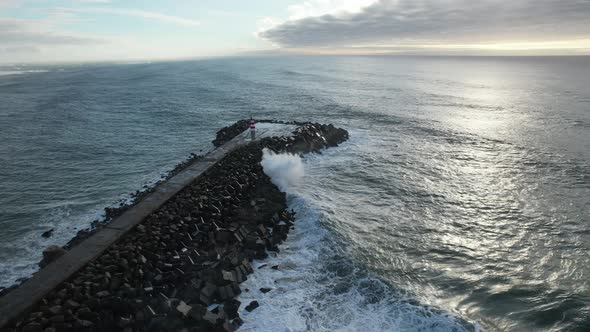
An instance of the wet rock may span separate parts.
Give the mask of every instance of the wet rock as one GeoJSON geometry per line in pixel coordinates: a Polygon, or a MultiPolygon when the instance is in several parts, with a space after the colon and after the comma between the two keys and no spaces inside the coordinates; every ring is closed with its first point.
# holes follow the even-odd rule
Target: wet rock
{"type": "Polygon", "coordinates": [[[110,282],[109,287],[112,290],[116,290],[120,288],[122,283],[122,281],[120,277],[116,276],[112,278],[110,282]]]}
{"type": "Polygon", "coordinates": [[[224,144],[243,132],[249,127],[249,120],[240,120],[230,126],[226,127],[219,130],[216,135],[216,139],[212,141],[213,144],[216,148],[224,144]]]}
{"type": "Polygon", "coordinates": [[[183,314],[183,316],[187,316],[190,311],[193,308],[189,305],[187,305],[184,301],[180,301],[180,303],[176,308],[177,311],[183,314]]]}
{"type": "Polygon", "coordinates": [[[260,290],[262,293],[266,293],[271,291],[273,289],[271,288],[266,288],[262,287],[264,288],[260,288],[260,290]]]}
{"type": "Polygon", "coordinates": [[[257,301],[253,301],[245,307],[246,312],[247,311],[250,312],[259,307],[259,303],[257,301]]]}
{"type": "Polygon", "coordinates": [[[212,313],[212,312],[207,310],[202,318],[203,320],[207,321],[212,324],[216,324],[218,319],[219,320],[222,319],[222,316],[218,314],[212,313]]]}
{"type": "Polygon", "coordinates": [[[66,250],[61,247],[53,245],[48,247],[43,251],[43,258],[39,265],[42,268],[53,262],[66,253],[66,250]]]}
{"type": "Polygon", "coordinates": [[[242,303],[240,301],[233,299],[229,299],[231,300],[226,301],[224,305],[224,310],[226,314],[229,319],[233,319],[238,317],[238,313],[239,307],[242,303]]]}
{"type": "Polygon", "coordinates": [[[120,317],[117,323],[117,326],[121,328],[123,328],[127,327],[131,324],[132,320],[132,318],[130,317],[120,317]]]}
{"type": "Polygon", "coordinates": [[[94,325],[95,324],[91,321],[85,320],[76,320],[75,324],[74,322],[74,327],[77,329],[89,329],[93,327],[94,325]]]}
{"type": "Polygon", "coordinates": [[[91,316],[89,314],[93,313],[92,312],[88,307],[82,307],[76,312],[76,316],[81,319],[84,319],[91,320],[91,316]]]}
{"type": "Polygon", "coordinates": [[[43,330],[43,328],[41,324],[33,322],[26,325],[22,330],[22,332],[42,332],[43,330]]]}
{"type": "Polygon", "coordinates": [[[109,291],[108,291],[104,290],[106,291],[101,291],[96,293],[96,295],[98,298],[102,298],[106,297],[110,295],[109,291]]]}
{"type": "Polygon", "coordinates": [[[54,231],[53,227],[52,229],[51,229],[47,231],[43,232],[41,236],[44,238],[48,238],[52,236],[54,231]]]}
{"type": "Polygon", "coordinates": [[[227,230],[221,230],[217,233],[216,240],[217,241],[223,243],[227,243],[234,239],[234,235],[231,231],[227,230]]]}
{"type": "Polygon", "coordinates": [[[198,321],[202,320],[204,313],[205,315],[206,309],[206,308],[198,304],[194,305],[192,305],[192,306],[189,312],[188,311],[188,316],[193,319],[197,321],[198,321]]]}
{"type": "Polygon", "coordinates": [[[124,270],[128,269],[129,265],[129,261],[128,263],[127,259],[123,258],[119,260],[119,266],[124,270]]]}
{"type": "Polygon", "coordinates": [[[29,314],[29,319],[32,320],[41,320],[43,318],[44,314],[43,312],[31,312],[33,313],[29,314]]]}
{"type": "Polygon", "coordinates": [[[65,304],[66,308],[73,309],[71,310],[75,310],[80,307],[80,304],[77,302],[73,300],[67,300],[65,304]]]}
{"type": "Polygon", "coordinates": [[[238,277],[236,271],[228,271],[222,270],[223,279],[225,280],[234,282],[237,281],[238,277]]]}
{"type": "Polygon", "coordinates": [[[243,323],[242,319],[239,317],[237,317],[229,321],[229,326],[231,330],[232,331],[236,331],[243,323]]]}
{"type": "Polygon", "coordinates": [[[48,307],[48,312],[53,315],[57,315],[63,312],[63,307],[60,305],[56,305],[49,308],[48,307]]]}
{"type": "Polygon", "coordinates": [[[206,282],[208,283],[203,288],[201,291],[202,294],[208,297],[212,297],[214,293],[215,293],[217,288],[216,285],[210,282],[206,282]]]}

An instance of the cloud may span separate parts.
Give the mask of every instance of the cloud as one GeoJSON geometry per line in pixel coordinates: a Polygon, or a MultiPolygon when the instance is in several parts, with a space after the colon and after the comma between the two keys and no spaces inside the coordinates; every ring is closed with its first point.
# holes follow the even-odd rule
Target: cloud
{"type": "Polygon", "coordinates": [[[289,20],[296,20],[309,17],[316,17],[330,14],[335,15],[347,13],[355,13],[360,11],[365,8],[379,1],[377,0],[348,0],[344,1],[340,0],[307,0],[300,4],[290,5],[288,8],[289,16],[289,20]]]}
{"type": "Polygon", "coordinates": [[[39,47],[31,46],[17,46],[13,47],[0,47],[0,53],[15,54],[26,54],[37,53],[41,53],[41,49],[39,47]]]}
{"type": "Polygon", "coordinates": [[[78,35],[56,32],[52,31],[52,25],[46,22],[37,20],[25,20],[0,18],[0,45],[20,48],[32,46],[35,47],[43,45],[47,46],[62,45],[84,45],[104,43],[105,41],[101,39],[78,35]]]}
{"type": "Polygon", "coordinates": [[[473,1],[469,0],[380,0],[353,11],[339,11],[317,16],[306,14],[301,10],[292,19],[259,32],[258,36],[278,45],[291,48],[318,48],[363,47],[363,45],[388,45],[392,47],[399,45],[419,45],[508,43],[517,42],[587,39],[590,35],[590,1],[586,0],[514,0],[509,2],[502,0],[473,1]]]}
{"type": "Polygon", "coordinates": [[[156,12],[147,11],[136,9],[108,8],[60,8],[59,10],[63,12],[85,13],[100,14],[105,14],[136,17],[151,20],[174,24],[182,26],[195,27],[201,25],[198,21],[181,17],[168,15],[156,12]]]}
{"type": "Polygon", "coordinates": [[[278,19],[273,17],[266,17],[259,19],[257,22],[257,30],[255,34],[256,35],[258,35],[275,27],[281,25],[282,22],[278,19]]]}
{"type": "Polygon", "coordinates": [[[194,50],[187,46],[179,45],[161,40],[155,41],[151,39],[134,36],[125,36],[123,31],[117,35],[109,35],[103,34],[91,35],[72,32],[78,23],[91,19],[97,19],[92,15],[82,15],[86,13],[93,14],[121,15],[128,17],[138,17],[143,19],[188,27],[199,26],[199,21],[154,12],[132,9],[96,8],[55,8],[48,12],[46,18],[33,20],[29,19],[0,18],[0,62],[12,62],[16,61],[25,62],[82,61],[106,59],[124,59],[145,57],[145,54],[150,54],[155,58],[171,57],[178,55],[194,54],[194,50]]]}
{"type": "Polygon", "coordinates": [[[19,7],[21,4],[16,1],[18,0],[0,0],[0,8],[4,8],[19,7]]]}

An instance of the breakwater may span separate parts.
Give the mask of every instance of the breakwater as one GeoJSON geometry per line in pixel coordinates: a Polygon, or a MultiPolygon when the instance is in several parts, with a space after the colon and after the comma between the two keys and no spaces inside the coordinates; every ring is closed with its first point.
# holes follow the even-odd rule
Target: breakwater
{"type": "MultiPolygon", "coordinates": [[[[116,240],[71,275],[34,303],[29,303],[25,312],[2,317],[2,331],[124,331],[234,330],[241,325],[237,312],[241,304],[254,310],[256,303],[242,304],[233,298],[240,292],[239,284],[252,272],[249,262],[255,258],[265,258],[267,250],[278,250],[277,245],[285,239],[289,230],[294,224],[293,214],[287,211],[285,197],[264,173],[260,164],[263,147],[278,152],[305,153],[336,145],[348,138],[347,132],[332,126],[307,123],[299,125],[291,137],[266,137],[254,142],[234,148],[213,164],[206,155],[201,162],[211,162],[200,176],[141,219],[141,223],[121,232],[116,240]]],[[[18,289],[0,299],[0,311],[8,312],[11,307],[10,299],[20,295],[18,289]]],[[[83,247],[106,232],[117,231],[106,227],[78,245],[83,247]]],[[[39,282],[40,273],[24,285],[31,282],[39,282]]],[[[41,272],[60,263],[59,259],[41,272]]],[[[168,182],[180,181],[174,177],[168,182]]]]}

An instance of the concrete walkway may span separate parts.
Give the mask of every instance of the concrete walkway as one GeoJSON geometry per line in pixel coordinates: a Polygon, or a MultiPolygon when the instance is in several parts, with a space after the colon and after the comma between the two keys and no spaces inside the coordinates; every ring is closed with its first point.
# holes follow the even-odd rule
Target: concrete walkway
{"type": "MultiPolygon", "coordinates": [[[[229,152],[241,146],[251,142],[249,129],[232,140],[207,154],[203,159],[194,163],[173,177],[157,186],[154,191],[113,221],[105,228],[96,233],[41,270],[19,287],[6,295],[0,298],[0,328],[19,317],[25,312],[32,309],[35,304],[88,263],[99,256],[111,245],[146,218],[150,214],[221,159],[229,152]]],[[[257,124],[256,140],[264,137],[289,135],[297,126],[273,124],[257,124]]]]}

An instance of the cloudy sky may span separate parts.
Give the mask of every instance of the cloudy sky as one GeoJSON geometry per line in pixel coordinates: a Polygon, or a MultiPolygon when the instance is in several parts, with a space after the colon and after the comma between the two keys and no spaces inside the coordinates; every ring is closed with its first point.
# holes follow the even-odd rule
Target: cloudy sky
{"type": "Polygon", "coordinates": [[[480,55],[511,54],[534,55],[559,54],[590,54],[590,0],[302,0],[31,0],[0,0],[0,63],[34,62],[165,59],[253,53],[287,54],[292,53],[323,54],[467,54],[480,55]]]}

